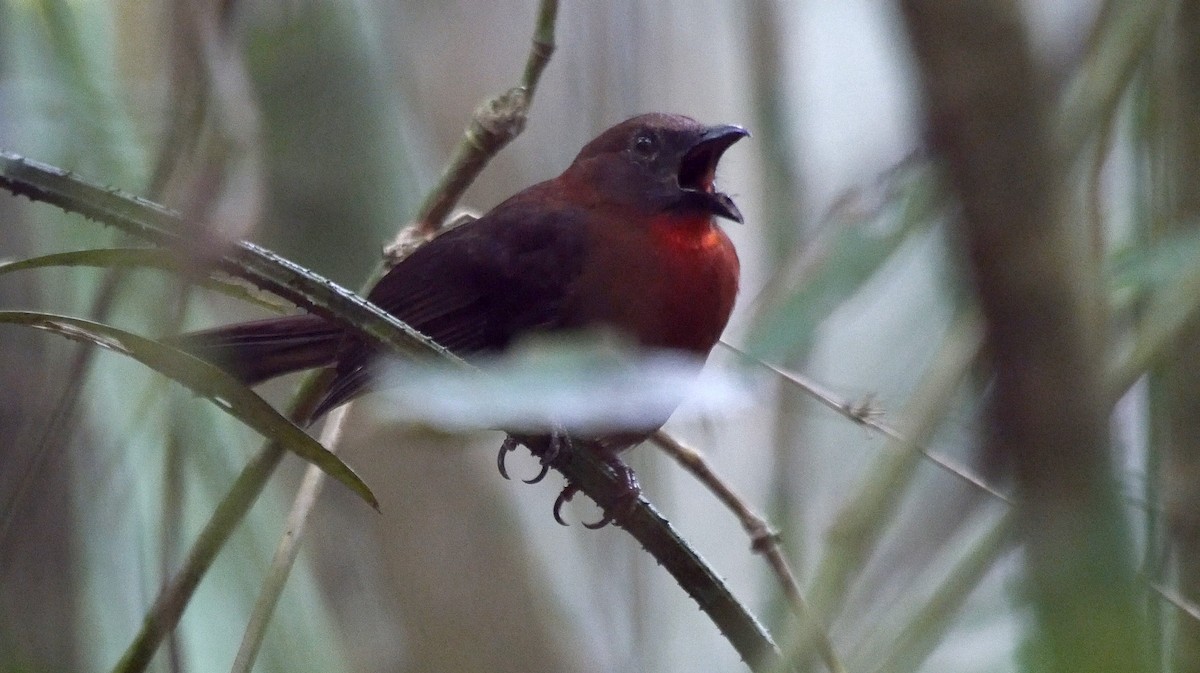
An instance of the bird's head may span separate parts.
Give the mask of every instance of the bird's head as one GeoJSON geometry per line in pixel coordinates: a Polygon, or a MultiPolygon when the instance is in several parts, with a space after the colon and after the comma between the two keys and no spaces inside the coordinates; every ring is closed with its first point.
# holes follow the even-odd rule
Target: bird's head
{"type": "Polygon", "coordinates": [[[598,197],[608,202],[643,210],[648,208],[656,213],[675,212],[682,215],[697,214],[714,215],[741,222],[742,215],[730,197],[714,189],[714,178],[717,165],[724,151],[749,133],[744,128],[732,125],[706,126],[686,116],[660,113],[651,113],[636,116],[608,129],[584,146],[564,176],[579,178],[582,184],[590,185],[598,197]]]}

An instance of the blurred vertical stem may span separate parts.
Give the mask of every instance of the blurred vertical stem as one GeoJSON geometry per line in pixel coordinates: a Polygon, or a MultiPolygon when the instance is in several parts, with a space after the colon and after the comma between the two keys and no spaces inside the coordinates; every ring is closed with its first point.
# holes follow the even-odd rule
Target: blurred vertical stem
{"type": "MultiPolygon", "coordinates": [[[[71,167],[96,171],[112,184],[129,184],[145,169],[128,110],[122,103],[115,62],[102,46],[116,39],[107,20],[114,19],[111,7],[54,0],[42,0],[34,3],[15,3],[10,19],[19,26],[17,14],[34,12],[40,20],[21,24],[38,27],[36,34],[49,45],[48,55],[33,67],[26,66],[15,71],[11,83],[27,80],[6,90],[5,100],[13,105],[7,112],[16,120],[23,114],[18,92],[37,85],[43,70],[47,76],[43,84],[65,108],[53,106],[49,122],[57,132],[38,143],[55,147],[69,158],[71,167]]],[[[42,469],[50,465],[55,469],[86,464],[71,452],[81,449],[75,442],[82,426],[85,432],[99,426],[97,418],[112,422],[114,418],[102,412],[88,411],[81,402],[84,391],[93,385],[97,349],[85,344],[73,344],[68,363],[53,377],[62,390],[36,442],[35,455],[17,486],[6,513],[0,516],[0,544],[7,544],[8,513],[18,511],[17,505],[30,493],[30,487],[40,483],[42,469]]],[[[95,287],[84,290],[63,281],[51,281],[44,291],[56,301],[73,302],[76,296],[86,303],[76,309],[101,322],[110,318],[129,288],[125,271],[109,270],[95,287]]],[[[83,557],[103,546],[81,529],[72,533],[73,553],[83,557]]],[[[84,579],[73,591],[72,601],[78,606],[87,605],[96,595],[84,579]]],[[[76,641],[67,647],[79,648],[85,641],[77,634],[63,634],[63,639],[76,641]]],[[[98,240],[109,242],[120,237],[105,231],[98,240]]],[[[79,609],[80,618],[86,620],[87,609],[79,609]]]]}
{"type": "MultiPolygon", "coordinates": [[[[189,550],[179,570],[163,589],[146,615],[141,629],[114,668],[112,673],[131,673],[144,671],[165,637],[173,631],[204,575],[259,496],[286,452],[280,443],[270,442],[241,472],[189,550]]],[[[288,415],[302,425],[311,420],[311,413],[332,378],[332,370],[323,370],[307,378],[288,415]]]]}
{"type": "Polygon", "coordinates": [[[103,167],[106,177],[116,184],[122,182],[141,161],[129,161],[134,156],[130,150],[138,145],[133,141],[133,130],[112,84],[114,80],[110,61],[94,58],[94,41],[102,29],[80,16],[93,8],[61,0],[41,0],[36,6],[43,20],[53,51],[52,65],[56,66],[61,90],[77,108],[76,132],[87,134],[87,156],[103,167]]]}
{"type": "Polygon", "coordinates": [[[971,548],[967,550],[927,602],[915,611],[889,647],[885,659],[874,669],[874,673],[908,673],[918,670],[927,657],[944,639],[963,604],[983,578],[994,566],[998,558],[1012,546],[1015,516],[1012,510],[1008,510],[991,523],[971,548]]]}
{"type": "Polygon", "coordinates": [[[1061,165],[1047,140],[1049,127],[1018,6],[1005,0],[947,3],[936,0],[902,0],[900,4],[925,88],[930,130],[964,210],[958,231],[984,315],[995,380],[989,453],[1014,466],[1020,498],[1015,508],[1017,534],[1025,546],[1026,594],[1036,617],[1029,631],[1026,665],[1030,670],[1133,673],[1146,668],[1143,621],[1134,601],[1131,544],[1117,496],[1107,428],[1110,411],[1102,383],[1103,323],[1095,291],[1100,281],[1087,253],[1084,233],[1069,227],[1065,216],[1061,165]]]}
{"type": "MultiPolygon", "coordinates": [[[[797,167],[800,155],[791,128],[791,116],[784,93],[791,89],[786,83],[786,62],[780,33],[784,28],[780,14],[781,3],[769,1],[748,3],[749,20],[745,23],[749,48],[748,62],[751,79],[751,99],[754,104],[755,133],[760,139],[761,194],[764,214],[763,230],[767,236],[768,273],[779,274],[789,259],[798,254],[797,242],[802,239],[799,218],[804,209],[797,167]]],[[[770,518],[780,530],[786,531],[781,543],[788,558],[796,565],[801,564],[802,516],[792,476],[803,473],[804,446],[800,446],[806,417],[802,412],[805,399],[784,389],[777,396],[777,408],[773,414],[774,436],[768,509],[770,518]]],[[[780,633],[791,614],[784,596],[773,592],[769,619],[780,633]]],[[[808,356],[808,347],[791,354],[785,363],[798,370],[808,356]]],[[[803,632],[804,624],[794,627],[803,632]]]]}
{"type": "MultiPolygon", "coordinates": [[[[273,614],[296,559],[306,528],[309,516],[322,489],[324,482],[322,470],[306,470],[302,483],[289,513],[284,532],[279,541],[269,569],[254,605],[241,643],[231,669],[233,673],[248,672],[252,670],[273,614]]],[[[339,445],[348,409],[346,405],[332,411],[320,437],[321,442],[333,451],[339,445]]]]}
{"type": "Polygon", "coordinates": [[[1136,69],[1158,33],[1168,2],[1164,0],[1111,0],[1106,3],[1088,53],[1067,86],[1053,121],[1053,136],[1060,159],[1068,161],[1078,156],[1092,136],[1110,120],[1136,69]]]}
{"type": "Polygon", "coordinates": [[[794,133],[794,112],[789,108],[785,92],[793,90],[786,76],[787,60],[779,31],[791,29],[787,17],[780,15],[781,2],[756,2],[748,4],[747,41],[751,80],[751,100],[754,106],[755,134],[760,140],[763,208],[766,220],[764,228],[769,239],[766,251],[770,257],[770,270],[777,269],[792,255],[807,233],[801,221],[805,206],[798,169],[801,152],[794,133]]]}
{"type": "MultiPolygon", "coordinates": [[[[1200,593],[1200,475],[1200,317],[1193,316],[1169,348],[1156,372],[1160,377],[1154,417],[1162,422],[1164,472],[1163,496],[1171,558],[1175,564],[1179,594],[1194,600],[1200,593]]],[[[1200,108],[1200,1],[1182,0],[1175,6],[1176,16],[1165,39],[1166,69],[1157,97],[1162,101],[1163,126],[1161,132],[1167,201],[1159,211],[1165,217],[1159,227],[1167,237],[1200,226],[1200,125],[1197,113],[1200,108]]],[[[1200,624],[1188,617],[1178,618],[1173,657],[1174,670],[1184,673],[1200,673],[1200,624]]]]}
{"type": "MultiPolygon", "coordinates": [[[[1170,287],[1156,289],[1153,295],[1142,299],[1134,308],[1136,319],[1141,323],[1137,342],[1128,367],[1111,378],[1119,394],[1146,375],[1147,424],[1144,441],[1147,448],[1145,487],[1146,503],[1144,522],[1147,535],[1141,570],[1149,582],[1167,586],[1171,551],[1165,513],[1166,499],[1164,486],[1169,476],[1164,469],[1170,443],[1166,406],[1160,402],[1169,389],[1162,371],[1168,367],[1152,355],[1165,352],[1189,321],[1190,312],[1179,312],[1178,307],[1186,302],[1169,301],[1176,293],[1170,287]],[[1144,344],[1153,348],[1140,348],[1148,356],[1139,358],[1138,348],[1144,344]],[[1165,321],[1163,307],[1170,307],[1170,319],[1165,321]]],[[[1164,74],[1170,72],[1169,58],[1164,58],[1165,46],[1160,42],[1147,50],[1151,56],[1134,81],[1129,130],[1135,149],[1135,187],[1131,218],[1138,226],[1136,243],[1148,249],[1168,233],[1164,231],[1171,173],[1163,159],[1169,144],[1162,130],[1165,125],[1162,98],[1168,95],[1169,86],[1163,82],[1164,74]]],[[[1149,592],[1145,599],[1148,632],[1153,635],[1152,661],[1169,662],[1178,648],[1170,634],[1178,616],[1174,609],[1163,604],[1159,592],[1149,592]]],[[[1194,290],[1186,287],[1183,296],[1196,297],[1194,290]]]]}

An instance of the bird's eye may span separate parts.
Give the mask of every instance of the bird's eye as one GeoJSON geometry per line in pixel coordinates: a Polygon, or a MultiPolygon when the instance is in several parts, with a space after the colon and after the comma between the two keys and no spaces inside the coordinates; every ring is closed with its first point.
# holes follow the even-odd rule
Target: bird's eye
{"type": "Polygon", "coordinates": [[[632,143],[632,148],[635,153],[644,156],[649,156],[654,154],[657,150],[657,143],[654,137],[650,133],[642,132],[634,136],[632,143]]]}

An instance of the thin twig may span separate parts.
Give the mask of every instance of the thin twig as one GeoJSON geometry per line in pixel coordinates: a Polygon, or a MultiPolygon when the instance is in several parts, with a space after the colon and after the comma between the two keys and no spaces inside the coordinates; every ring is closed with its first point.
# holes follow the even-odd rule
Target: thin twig
{"type": "Polygon", "coordinates": [[[779,533],[771,528],[767,521],[757,514],[733,488],[714,471],[700,452],[660,430],[651,435],[650,440],[692,474],[734,513],[751,539],[751,549],[765,558],[776,576],[795,615],[810,632],[808,636],[814,638],[820,655],[831,673],[844,673],[845,669],[829,637],[827,628],[807,606],[796,578],[779,544],[779,533]]]}
{"type": "Polygon", "coordinates": [[[398,260],[423,240],[436,234],[463,194],[494,156],[524,130],[540,77],[555,48],[554,30],[558,9],[558,0],[541,0],[530,51],[520,84],[476,108],[464,135],[436,186],[431,190],[419,209],[413,226],[402,229],[395,240],[384,249],[388,257],[398,260]]]}
{"type": "Polygon", "coordinates": [[[521,85],[527,93],[527,103],[531,104],[542,74],[556,48],[555,32],[558,9],[558,0],[543,0],[540,5],[530,51],[522,78],[521,85]]]}
{"type": "Polygon", "coordinates": [[[1170,587],[1161,584],[1156,582],[1146,582],[1151,590],[1179,610],[1191,620],[1196,623],[1200,623],[1200,606],[1170,587]]]}
{"type": "Polygon", "coordinates": [[[768,522],[754,511],[741,496],[736,493],[728,483],[715,473],[702,454],[692,447],[686,445],[662,430],[658,430],[650,436],[649,440],[661,448],[668,455],[691,473],[703,484],[736,516],[751,539],[751,549],[761,553],[767,547],[775,545],[779,537],[779,532],[771,528],[768,522]]]}
{"type": "MultiPolygon", "coordinates": [[[[911,443],[902,433],[879,419],[882,415],[872,400],[852,402],[798,374],[769,363],[726,343],[722,342],[729,349],[782,377],[817,401],[855,423],[880,433],[895,441],[899,446],[911,443]]],[[[951,459],[920,445],[915,445],[916,450],[933,464],[960,480],[998,500],[1011,505],[1011,498],[951,459]]]]}
{"type": "MultiPolygon", "coordinates": [[[[798,387],[826,406],[840,413],[848,419],[858,424],[876,431],[901,444],[909,444],[909,439],[893,427],[879,420],[883,414],[871,399],[853,403],[817,385],[801,375],[792,373],[768,364],[764,365],[781,376],[790,383],[798,387]]],[[[914,448],[934,465],[971,486],[1002,502],[1012,505],[1012,498],[990,485],[983,479],[971,473],[969,469],[942,455],[917,444],[914,448]]]]}
{"type": "MultiPolygon", "coordinates": [[[[295,561],[312,511],[324,484],[323,472],[314,466],[307,470],[289,513],[284,534],[279,541],[269,569],[263,581],[231,670],[232,673],[249,673],[252,669],[271,618],[295,561]]],[[[320,442],[332,452],[336,451],[340,441],[350,406],[346,405],[334,410],[330,415],[320,435],[320,442]]]]}

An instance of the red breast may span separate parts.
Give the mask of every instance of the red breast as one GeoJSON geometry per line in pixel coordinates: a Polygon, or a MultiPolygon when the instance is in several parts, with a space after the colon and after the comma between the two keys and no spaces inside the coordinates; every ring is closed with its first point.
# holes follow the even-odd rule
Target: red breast
{"type": "Polygon", "coordinates": [[[616,226],[599,218],[587,221],[590,241],[587,259],[576,282],[577,291],[566,310],[578,316],[573,322],[615,327],[648,348],[668,348],[688,351],[704,357],[717,342],[730,316],[738,290],[739,260],[731,242],[710,215],[696,217],[661,216],[636,226],[616,226]]]}

